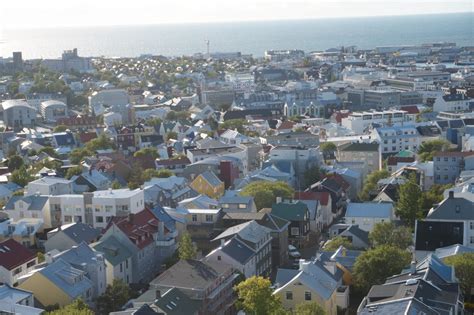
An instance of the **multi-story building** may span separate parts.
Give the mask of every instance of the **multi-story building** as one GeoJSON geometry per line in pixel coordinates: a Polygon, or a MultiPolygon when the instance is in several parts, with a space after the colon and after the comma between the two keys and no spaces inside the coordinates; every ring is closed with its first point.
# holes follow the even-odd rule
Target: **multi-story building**
{"type": "Polygon", "coordinates": [[[33,107],[28,104],[25,100],[7,100],[2,102],[3,116],[3,120],[6,126],[14,128],[15,130],[19,130],[25,127],[31,127],[35,125],[36,121],[36,114],[37,110],[33,107]]]}
{"type": "Polygon", "coordinates": [[[243,273],[245,277],[258,276],[269,277],[272,270],[272,249],[271,245],[272,238],[270,229],[258,224],[256,221],[253,220],[231,227],[227,229],[216,237],[213,241],[221,241],[221,245],[212,251],[205,257],[205,261],[223,262],[233,266],[236,269],[243,273]]]}
{"type": "Polygon", "coordinates": [[[433,110],[437,112],[453,112],[468,111],[472,108],[474,108],[474,100],[470,99],[464,94],[447,94],[449,95],[440,96],[435,99],[433,106],[433,110]]]}
{"type": "Polygon", "coordinates": [[[33,270],[38,261],[36,254],[25,247],[13,239],[9,239],[0,243],[0,282],[13,286],[17,286],[19,278],[25,275],[33,270]]]}
{"type": "Polygon", "coordinates": [[[58,177],[42,177],[42,178],[29,182],[26,188],[25,194],[26,196],[38,194],[43,195],[49,196],[54,195],[73,194],[73,181],[58,177]]]}
{"type": "Polygon", "coordinates": [[[351,113],[348,117],[342,118],[341,125],[353,131],[357,134],[362,134],[366,131],[369,126],[374,125],[382,126],[395,125],[402,124],[409,121],[411,117],[403,110],[385,110],[383,111],[378,111],[356,112],[351,113]]]}
{"type": "Polygon", "coordinates": [[[32,219],[42,219],[44,223],[44,228],[49,228],[57,225],[57,219],[54,214],[51,210],[49,202],[49,196],[45,195],[36,195],[22,196],[14,196],[10,198],[8,202],[5,206],[3,210],[8,216],[11,219],[16,222],[20,220],[25,218],[32,219]]]}
{"type": "Polygon", "coordinates": [[[353,109],[372,109],[387,108],[400,105],[400,92],[393,90],[349,90],[348,93],[348,101],[351,102],[353,109]]]}
{"type": "Polygon", "coordinates": [[[50,101],[45,101],[41,102],[41,106],[40,111],[41,115],[45,121],[46,122],[51,122],[53,123],[57,121],[57,119],[64,118],[68,116],[66,104],[60,101],[52,100],[48,100],[50,101]]]}
{"type": "Polygon", "coordinates": [[[380,170],[382,167],[382,156],[380,150],[381,146],[377,143],[349,143],[338,146],[336,156],[337,162],[347,162],[360,161],[364,163],[364,177],[371,172],[380,170]]]}
{"type": "Polygon", "coordinates": [[[414,125],[408,125],[406,126],[395,126],[389,127],[377,128],[373,130],[371,136],[380,143],[381,147],[381,153],[385,155],[397,153],[403,150],[409,150],[417,153],[420,143],[421,145],[421,138],[418,131],[414,125]]]}
{"type": "Polygon", "coordinates": [[[89,224],[97,228],[105,228],[111,217],[118,216],[126,216],[131,213],[136,213],[144,209],[145,205],[144,200],[144,191],[140,189],[133,190],[125,189],[118,189],[114,190],[110,189],[108,190],[91,192],[90,193],[50,196],[51,209],[59,215],[62,223],[81,222],[89,224]]]}
{"type": "Polygon", "coordinates": [[[310,228],[310,214],[308,208],[306,204],[300,201],[286,201],[282,202],[279,202],[273,205],[271,209],[271,214],[290,222],[288,229],[288,239],[289,243],[298,247],[303,245],[307,242],[309,238],[310,228]]]}
{"type": "Polygon", "coordinates": [[[438,152],[434,154],[433,159],[434,183],[443,185],[447,184],[454,183],[460,174],[464,170],[474,170],[474,152],[438,152]]]}

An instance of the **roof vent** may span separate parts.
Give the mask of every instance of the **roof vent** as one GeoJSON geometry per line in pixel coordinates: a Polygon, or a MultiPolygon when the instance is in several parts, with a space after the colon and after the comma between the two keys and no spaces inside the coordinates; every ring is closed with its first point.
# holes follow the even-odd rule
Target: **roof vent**
{"type": "Polygon", "coordinates": [[[414,285],[418,283],[418,280],[416,279],[408,279],[405,284],[407,286],[414,285]]]}

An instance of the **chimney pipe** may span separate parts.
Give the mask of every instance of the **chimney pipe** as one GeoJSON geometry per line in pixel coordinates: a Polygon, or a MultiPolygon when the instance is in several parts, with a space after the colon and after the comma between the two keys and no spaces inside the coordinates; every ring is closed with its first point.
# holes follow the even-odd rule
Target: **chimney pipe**
{"type": "Polygon", "coordinates": [[[454,191],[450,190],[452,191],[449,191],[449,199],[453,199],[454,197],[454,191]]]}
{"type": "Polygon", "coordinates": [[[129,213],[128,218],[129,223],[133,224],[134,213],[133,215],[133,213],[129,213]]]}
{"type": "Polygon", "coordinates": [[[410,269],[410,273],[411,275],[415,275],[416,273],[416,261],[414,260],[412,261],[411,262],[410,269]]]}

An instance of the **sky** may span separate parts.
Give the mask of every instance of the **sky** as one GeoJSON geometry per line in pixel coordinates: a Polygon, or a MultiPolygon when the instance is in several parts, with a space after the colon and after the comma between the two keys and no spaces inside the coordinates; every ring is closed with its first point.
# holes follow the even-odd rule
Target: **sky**
{"type": "Polygon", "coordinates": [[[237,21],[260,20],[302,19],[320,18],[399,15],[468,12],[473,12],[474,0],[1,0],[0,11],[0,28],[14,29],[21,28],[40,28],[61,26],[78,27],[104,25],[138,25],[147,24],[237,21]]]}

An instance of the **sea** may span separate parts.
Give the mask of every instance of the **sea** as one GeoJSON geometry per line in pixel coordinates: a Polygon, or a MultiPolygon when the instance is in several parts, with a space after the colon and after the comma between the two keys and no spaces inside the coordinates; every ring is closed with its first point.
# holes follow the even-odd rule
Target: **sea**
{"type": "Polygon", "coordinates": [[[146,54],[172,56],[190,55],[200,52],[206,52],[206,41],[210,40],[210,52],[240,52],[244,54],[251,54],[256,57],[263,56],[265,50],[274,49],[300,49],[308,52],[344,46],[354,45],[362,49],[369,49],[377,46],[408,45],[437,42],[455,42],[459,46],[474,46],[474,12],[464,13],[425,15],[343,18],[326,18],[307,20],[259,21],[243,22],[166,24],[131,26],[71,27],[36,29],[10,29],[6,27],[0,34],[0,56],[10,57],[13,51],[22,51],[24,59],[43,58],[59,58],[63,50],[77,48],[80,56],[135,57],[146,54]]]}

